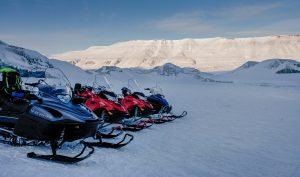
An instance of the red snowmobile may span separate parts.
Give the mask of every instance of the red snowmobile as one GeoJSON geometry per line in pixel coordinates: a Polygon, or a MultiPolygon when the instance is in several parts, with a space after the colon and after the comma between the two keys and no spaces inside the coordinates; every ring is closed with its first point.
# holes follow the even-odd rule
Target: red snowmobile
{"type": "Polygon", "coordinates": [[[85,105],[91,109],[95,114],[103,120],[106,124],[102,126],[101,130],[105,131],[110,133],[108,134],[103,134],[103,137],[113,137],[117,136],[122,133],[120,132],[114,135],[113,132],[116,130],[121,130],[136,131],[141,130],[152,125],[149,121],[138,120],[135,118],[129,118],[131,117],[127,109],[121,105],[118,101],[118,96],[113,92],[106,90],[105,87],[94,88],[94,92],[91,87],[83,87],[82,88],[80,84],[76,84],[75,88],[75,92],[77,95],[86,99],[85,105]],[[114,124],[122,124],[122,126],[107,127],[114,124]]]}
{"type": "Polygon", "coordinates": [[[143,93],[139,92],[133,92],[132,94],[131,90],[125,87],[124,86],[121,90],[124,97],[121,101],[121,103],[128,111],[131,116],[138,117],[143,117],[148,116],[154,113],[154,107],[145,99],[145,95],[143,93]]]}

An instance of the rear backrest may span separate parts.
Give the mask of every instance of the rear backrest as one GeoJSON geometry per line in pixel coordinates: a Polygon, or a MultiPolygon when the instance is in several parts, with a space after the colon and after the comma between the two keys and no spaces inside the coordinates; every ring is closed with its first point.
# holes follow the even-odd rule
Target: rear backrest
{"type": "Polygon", "coordinates": [[[2,89],[5,89],[7,93],[14,91],[22,90],[21,89],[21,79],[19,73],[15,72],[11,72],[7,73],[3,73],[2,84],[2,89]]]}

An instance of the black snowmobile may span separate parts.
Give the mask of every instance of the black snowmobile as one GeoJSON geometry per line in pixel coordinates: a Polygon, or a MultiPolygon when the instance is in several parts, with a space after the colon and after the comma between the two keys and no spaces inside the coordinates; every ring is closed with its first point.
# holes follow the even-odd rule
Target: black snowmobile
{"type": "Polygon", "coordinates": [[[45,145],[50,144],[52,151],[52,155],[42,155],[32,152],[26,155],[31,158],[47,160],[65,163],[75,163],[87,158],[94,152],[93,146],[100,146],[102,147],[111,146],[110,143],[103,143],[101,137],[98,136],[98,142],[89,142],[81,141],[83,148],[79,154],[73,157],[58,155],[57,150],[66,142],[70,142],[96,136],[98,127],[101,120],[81,103],[80,99],[76,98],[72,98],[71,90],[68,84],[63,83],[56,78],[62,78],[62,76],[57,76],[57,73],[46,70],[45,74],[48,81],[40,80],[36,83],[24,84],[28,87],[38,89],[37,94],[32,94],[33,89],[29,91],[22,88],[21,83],[21,78],[18,72],[8,68],[0,70],[2,74],[2,82],[0,82],[1,95],[0,96],[0,130],[1,142],[17,146],[28,145],[36,146],[37,145],[45,145]],[[87,155],[83,156],[84,152],[88,147],[90,150],[87,155]],[[54,83],[58,81],[60,83],[54,83]]]}

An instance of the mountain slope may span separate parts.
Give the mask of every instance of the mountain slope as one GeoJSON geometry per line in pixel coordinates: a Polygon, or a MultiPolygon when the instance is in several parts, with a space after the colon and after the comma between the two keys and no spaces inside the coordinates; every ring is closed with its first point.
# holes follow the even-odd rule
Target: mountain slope
{"type": "Polygon", "coordinates": [[[103,66],[117,66],[122,68],[139,67],[147,69],[162,65],[166,63],[171,63],[183,67],[192,67],[204,71],[232,70],[249,60],[260,61],[271,58],[300,59],[300,36],[274,36],[250,38],[232,38],[234,39],[224,38],[194,39],[172,40],[143,40],[123,42],[118,43],[108,46],[99,46],[91,47],[85,50],[79,51],[73,51],[51,56],[71,63],[84,69],[97,69],[103,66]]]}
{"type": "Polygon", "coordinates": [[[248,82],[264,84],[275,83],[280,83],[280,85],[289,85],[289,83],[300,83],[300,62],[294,60],[286,59],[270,59],[260,62],[255,62],[251,61],[247,62],[241,66],[234,70],[229,72],[213,76],[214,79],[223,80],[228,80],[236,82],[245,82],[250,83],[248,82]]]}
{"type": "Polygon", "coordinates": [[[49,63],[50,62],[48,58],[35,51],[26,49],[20,47],[9,45],[1,41],[0,42],[0,66],[3,67],[7,67],[7,66],[20,69],[32,70],[45,68],[53,66],[49,63]]]}

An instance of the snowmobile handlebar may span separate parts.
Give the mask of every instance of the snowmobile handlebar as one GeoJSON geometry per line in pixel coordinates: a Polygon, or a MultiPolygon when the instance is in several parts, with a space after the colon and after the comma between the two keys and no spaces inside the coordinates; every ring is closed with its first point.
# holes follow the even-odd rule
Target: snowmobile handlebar
{"type": "Polygon", "coordinates": [[[43,79],[39,79],[38,82],[34,83],[26,83],[24,84],[30,86],[35,87],[45,81],[43,79]]]}
{"type": "Polygon", "coordinates": [[[140,92],[134,92],[133,95],[137,95],[142,97],[146,97],[144,93],[140,92]]]}

